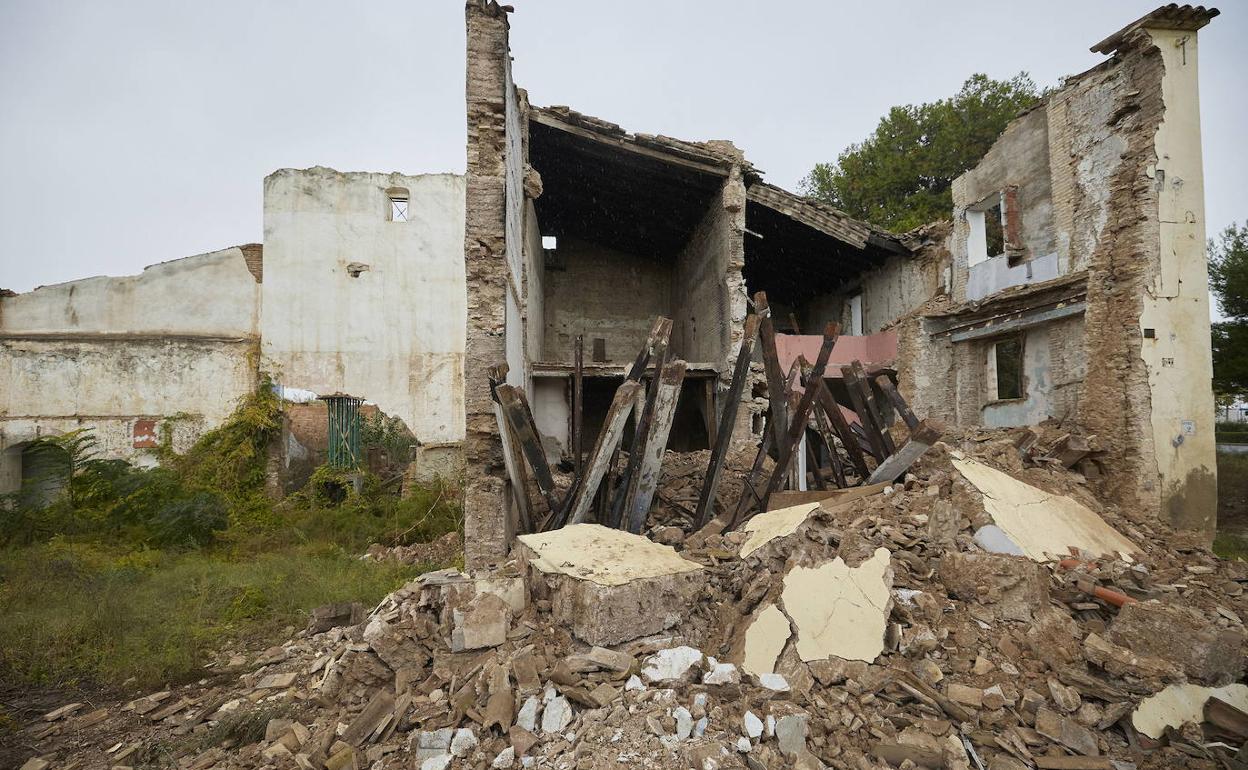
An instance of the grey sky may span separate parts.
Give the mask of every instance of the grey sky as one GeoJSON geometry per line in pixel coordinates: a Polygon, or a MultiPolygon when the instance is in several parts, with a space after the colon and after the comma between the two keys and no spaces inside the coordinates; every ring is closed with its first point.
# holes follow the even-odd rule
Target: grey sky
{"type": "MultiPolygon", "coordinates": [[[[464,171],[463,6],[458,0],[370,0],[364,4],[321,0],[230,0],[196,3],[161,0],[0,0],[0,287],[20,290],[91,275],[134,273],[148,264],[262,239],[262,178],[276,168],[324,165],[343,170],[423,172],[464,171]]],[[[513,0],[512,41],[516,78],[537,105],[566,104],[634,130],[692,139],[731,138],[774,183],[793,189],[810,167],[866,136],[889,106],[950,96],[973,71],[1003,78],[1025,69],[1043,87],[1103,60],[1087,47],[1159,4],[1157,0],[1002,4],[998,2],[720,2],[513,0]]],[[[1248,9],[1229,3],[1199,38],[1208,232],[1248,217],[1248,156],[1242,144],[1248,120],[1248,9]]]]}

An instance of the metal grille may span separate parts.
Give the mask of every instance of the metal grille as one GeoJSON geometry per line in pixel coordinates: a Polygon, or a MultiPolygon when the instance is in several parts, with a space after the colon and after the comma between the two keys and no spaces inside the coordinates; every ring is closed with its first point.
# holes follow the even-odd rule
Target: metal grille
{"type": "Polygon", "coordinates": [[[327,405],[328,419],[328,462],[331,467],[346,469],[357,469],[360,464],[360,420],[359,409],[362,399],[345,395],[323,396],[327,405]]]}

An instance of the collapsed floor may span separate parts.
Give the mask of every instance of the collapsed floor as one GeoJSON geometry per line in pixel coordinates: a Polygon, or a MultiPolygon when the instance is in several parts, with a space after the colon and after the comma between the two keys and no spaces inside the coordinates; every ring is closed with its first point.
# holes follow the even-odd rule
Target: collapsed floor
{"type": "MultiPolygon", "coordinates": [[[[1056,443],[1056,431],[1015,431],[945,437],[896,485],[847,489],[825,501],[761,513],[738,532],[669,536],[676,548],[589,523],[522,537],[515,560],[499,575],[476,580],[452,571],[428,574],[391,595],[371,612],[360,606],[322,608],[292,641],[256,656],[222,657],[209,679],[113,707],[68,703],[26,729],[40,753],[27,767],[117,767],[165,760],[184,768],[694,767],[975,768],[1232,768],[1248,754],[1248,685],[1244,685],[1248,563],[1220,560],[1190,536],[1097,502],[1088,479],[1035,449],[1056,443]],[[265,721],[262,738],[237,729],[247,718],[265,721]]],[[[658,513],[651,517],[652,532],[669,526],[658,513]]],[[[678,473],[666,487],[680,498],[678,473]]]]}

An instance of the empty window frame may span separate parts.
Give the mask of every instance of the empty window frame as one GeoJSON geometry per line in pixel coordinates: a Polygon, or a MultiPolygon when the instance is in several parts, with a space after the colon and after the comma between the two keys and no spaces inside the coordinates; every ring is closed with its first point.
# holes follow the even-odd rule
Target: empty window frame
{"type": "Polygon", "coordinates": [[[1024,348],[1022,336],[1013,336],[991,342],[987,348],[987,394],[990,401],[1014,400],[1024,398],[1023,356],[1024,348]]]}
{"type": "Polygon", "coordinates": [[[968,240],[968,265],[973,266],[1005,253],[1005,220],[1003,197],[1000,193],[995,193],[966,210],[966,219],[969,227],[968,240]]]}
{"type": "Polygon", "coordinates": [[[849,331],[850,335],[857,336],[863,335],[863,296],[860,292],[849,297],[849,331]]]}
{"type": "Polygon", "coordinates": [[[389,188],[386,192],[389,202],[389,208],[388,217],[389,221],[398,222],[405,222],[409,221],[410,192],[405,188],[389,188]]]}

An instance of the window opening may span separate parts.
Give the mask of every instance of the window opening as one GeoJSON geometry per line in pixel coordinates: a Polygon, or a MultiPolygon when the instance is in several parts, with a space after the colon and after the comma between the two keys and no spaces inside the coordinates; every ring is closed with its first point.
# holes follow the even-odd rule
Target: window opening
{"type": "Polygon", "coordinates": [[[1014,337],[995,342],[989,350],[988,363],[989,391],[996,400],[1020,399],[1024,397],[1023,378],[1023,343],[1021,338],[1014,337]]]}

